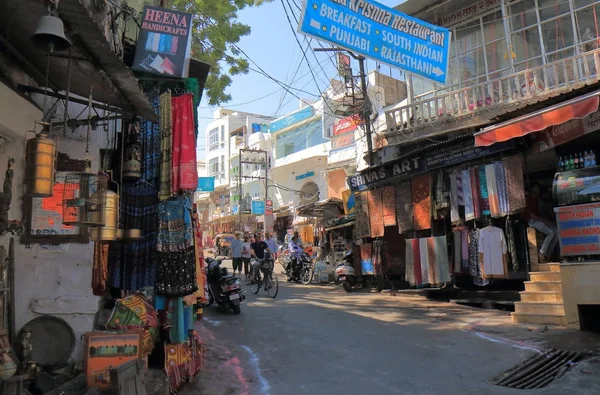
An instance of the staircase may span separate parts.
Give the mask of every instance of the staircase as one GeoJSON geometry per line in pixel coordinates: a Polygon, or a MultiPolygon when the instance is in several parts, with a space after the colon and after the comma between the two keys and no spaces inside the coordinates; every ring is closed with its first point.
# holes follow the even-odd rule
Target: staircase
{"type": "Polygon", "coordinates": [[[548,264],[539,264],[539,272],[530,272],[530,281],[525,281],[525,291],[520,292],[521,301],[515,303],[515,312],[511,313],[513,322],[517,323],[543,325],[566,325],[566,320],[563,301],[562,290],[560,267],[559,263],[550,263],[548,264]]]}

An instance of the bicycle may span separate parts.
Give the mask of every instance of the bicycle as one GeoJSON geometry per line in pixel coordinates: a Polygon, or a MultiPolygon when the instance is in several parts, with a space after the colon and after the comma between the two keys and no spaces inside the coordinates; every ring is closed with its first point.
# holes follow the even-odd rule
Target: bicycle
{"type": "Polygon", "coordinates": [[[250,289],[253,294],[258,294],[259,290],[264,286],[264,289],[269,297],[274,298],[277,296],[279,288],[278,280],[273,271],[274,267],[274,263],[272,259],[268,259],[260,260],[254,259],[251,261],[252,269],[250,275],[250,281],[249,285],[250,289]],[[261,271],[263,275],[261,277],[261,271]]]}

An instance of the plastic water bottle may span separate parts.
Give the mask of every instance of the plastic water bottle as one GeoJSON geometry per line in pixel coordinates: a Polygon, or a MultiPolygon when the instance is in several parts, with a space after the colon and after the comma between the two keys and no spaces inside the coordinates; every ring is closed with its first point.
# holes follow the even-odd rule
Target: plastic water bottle
{"type": "Polygon", "coordinates": [[[591,167],[596,166],[596,159],[594,151],[590,151],[590,165],[591,167]]]}
{"type": "Polygon", "coordinates": [[[585,167],[584,162],[584,158],[582,153],[580,151],[579,156],[579,168],[583,168],[585,167]]]}
{"type": "Polygon", "coordinates": [[[571,154],[568,159],[567,162],[566,170],[573,170],[574,168],[574,162],[573,155],[571,154]]]}
{"type": "Polygon", "coordinates": [[[579,163],[579,157],[577,153],[574,156],[574,164],[573,168],[575,169],[579,169],[580,168],[579,163]]]}
{"type": "Polygon", "coordinates": [[[562,171],[566,170],[564,169],[565,165],[564,167],[564,162],[562,157],[559,157],[558,166],[558,171],[562,171]]]}

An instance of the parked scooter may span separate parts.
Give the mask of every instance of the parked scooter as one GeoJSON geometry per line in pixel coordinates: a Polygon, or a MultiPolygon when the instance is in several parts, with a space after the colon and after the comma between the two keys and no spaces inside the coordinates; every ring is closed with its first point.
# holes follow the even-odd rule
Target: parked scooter
{"type": "Polygon", "coordinates": [[[343,288],[347,293],[351,292],[352,288],[359,284],[359,279],[356,274],[353,264],[353,251],[348,251],[344,256],[341,262],[337,263],[336,268],[334,274],[334,278],[335,282],[340,282],[343,288]]]}
{"type": "Polygon", "coordinates": [[[219,307],[230,309],[236,314],[241,314],[241,302],[245,299],[239,279],[235,275],[229,274],[227,268],[221,268],[222,259],[218,259],[206,258],[206,262],[208,266],[207,276],[209,287],[208,304],[209,306],[216,302],[219,307]]]}

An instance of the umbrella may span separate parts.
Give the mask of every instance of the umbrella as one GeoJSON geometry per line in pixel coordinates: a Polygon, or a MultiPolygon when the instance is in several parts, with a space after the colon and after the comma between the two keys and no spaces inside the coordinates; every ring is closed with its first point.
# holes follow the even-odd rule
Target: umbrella
{"type": "Polygon", "coordinates": [[[158,328],[159,324],[156,311],[150,302],[142,296],[138,294],[134,294],[118,301],[106,326],[107,328],[125,332],[125,333],[139,331],[142,339],[142,354],[146,355],[150,353],[154,347],[154,343],[159,333],[158,328]]]}

